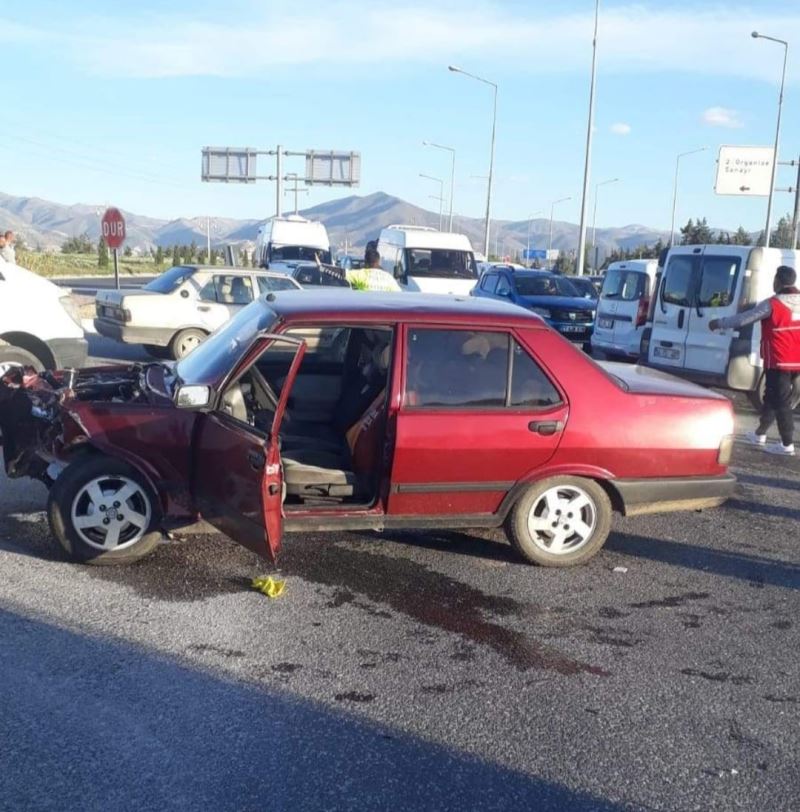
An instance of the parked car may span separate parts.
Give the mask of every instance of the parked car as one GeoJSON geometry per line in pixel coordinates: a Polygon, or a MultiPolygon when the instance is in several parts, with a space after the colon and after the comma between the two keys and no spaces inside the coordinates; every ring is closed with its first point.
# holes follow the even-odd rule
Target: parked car
{"type": "Polygon", "coordinates": [[[500,299],[514,303],[539,315],[558,331],[571,340],[588,345],[592,332],[596,306],[593,300],[588,300],[580,295],[570,279],[547,271],[513,271],[505,267],[498,267],[485,272],[472,292],[473,296],[500,299]]]}
{"type": "Polygon", "coordinates": [[[274,560],[285,530],[311,532],[407,528],[505,528],[515,549],[528,561],[548,566],[569,566],[587,562],[605,543],[614,510],[626,514],[716,506],[731,495],[735,480],[728,472],[734,416],[727,398],[659,372],[626,365],[599,366],[530,312],[497,300],[322,290],[270,294],[251,304],[179,363],[83,370],[76,378],[57,375],[40,378],[12,370],[0,385],[0,426],[9,425],[3,405],[10,397],[27,397],[34,408],[13,429],[16,442],[3,449],[10,474],[36,476],[50,485],[47,513],[54,536],[75,561],[117,564],[138,559],[155,548],[163,529],[195,522],[198,516],[249,549],[274,560]],[[309,347],[303,337],[314,331],[333,337],[309,347]]]}
{"type": "MultiPolygon", "coordinates": [[[[652,325],[645,330],[642,339],[642,355],[647,364],[701,383],[746,392],[757,407],[762,403],[765,379],[760,350],[761,331],[759,322],[736,330],[711,331],[708,327],[710,321],[735,314],[773,295],[773,279],[778,266],[787,265],[797,268],[800,261],[800,250],[710,244],[678,246],[669,249],[662,262],[663,271],[651,311],[652,325]]],[[[800,400],[800,386],[792,399],[796,406],[800,400]]]]}
{"type": "Polygon", "coordinates": [[[142,344],[154,357],[179,359],[188,354],[212,332],[260,294],[273,291],[300,288],[299,283],[287,274],[237,267],[184,265],[172,267],[138,290],[99,290],[96,297],[95,328],[100,335],[128,344],[142,344]]]}
{"type": "Polygon", "coordinates": [[[17,265],[0,260],[0,364],[15,363],[33,367],[38,370],[81,366],[85,364],[87,353],[87,344],[78,311],[68,291],[17,265]]]}
{"type": "Polygon", "coordinates": [[[598,349],[607,355],[635,359],[639,356],[641,340],[650,309],[651,293],[654,289],[658,262],[654,260],[628,260],[610,264],[601,290],[596,320],[591,342],[593,349],[598,349]]]}

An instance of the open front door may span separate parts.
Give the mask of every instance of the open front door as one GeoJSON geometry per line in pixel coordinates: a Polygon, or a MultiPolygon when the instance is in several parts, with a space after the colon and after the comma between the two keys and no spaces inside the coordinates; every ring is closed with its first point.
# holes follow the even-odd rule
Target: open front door
{"type": "Polygon", "coordinates": [[[282,505],[283,483],[281,464],[279,431],[288,400],[305,351],[305,343],[291,338],[270,334],[261,336],[244,358],[219,398],[218,408],[203,417],[194,440],[193,455],[193,494],[203,519],[232,539],[258,554],[274,561],[280,549],[283,523],[282,505]],[[234,393],[240,381],[266,348],[275,342],[288,343],[295,352],[273,416],[270,432],[266,434],[224,410],[222,406],[226,401],[226,393],[234,393]]]}

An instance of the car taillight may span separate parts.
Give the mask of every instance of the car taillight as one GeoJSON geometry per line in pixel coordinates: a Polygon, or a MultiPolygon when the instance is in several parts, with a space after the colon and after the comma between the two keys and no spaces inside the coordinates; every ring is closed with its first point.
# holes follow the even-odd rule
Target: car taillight
{"type": "Polygon", "coordinates": [[[639,301],[636,319],[636,325],[637,327],[645,325],[647,321],[650,305],[650,301],[649,297],[641,297],[639,301]]]}
{"type": "Polygon", "coordinates": [[[132,318],[130,310],[126,309],[122,309],[121,311],[122,319],[123,322],[129,322],[133,319],[132,318]]]}
{"type": "Polygon", "coordinates": [[[727,434],[721,441],[718,454],[718,464],[726,466],[730,464],[734,442],[733,436],[727,434]]]}

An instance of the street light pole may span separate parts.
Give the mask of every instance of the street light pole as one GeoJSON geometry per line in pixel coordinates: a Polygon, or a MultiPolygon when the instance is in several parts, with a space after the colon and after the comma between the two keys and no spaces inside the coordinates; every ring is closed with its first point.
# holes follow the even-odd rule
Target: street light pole
{"type": "Polygon", "coordinates": [[[443,219],[443,188],[444,180],[425,174],[419,173],[420,177],[440,183],[440,190],[438,198],[434,198],[439,200],[440,204],[439,219],[439,230],[442,231],[443,219]]]}
{"type": "Polygon", "coordinates": [[[422,141],[423,145],[432,147],[451,152],[451,166],[450,189],[449,216],[449,231],[453,232],[453,218],[454,196],[455,161],[456,152],[454,148],[427,141],[422,141]]]}
{"type": "Polygon", "coordinates": [[[493,89],[493,112],[488,182],[486,208],[485,227],[484,254],[487,258],[489,254],[490,228],[492,183],[495,146],[497,101],[497,94],[498,88],[497,84],[488,80],[463,70],[455,66],[451,65],[447,67],[451,72],[460,73],[492,87],[493,89]]]}
{"type": "Polygon", "coordinates": [[[696,149],[681,153],[676,156],[676,164],[673,191],[673,198],[671,222],[669,247],[674,246],[676,208],[677,204],[678,184],[680,158],[701,152],[706,151],[707,147],[703,147],[696,149]]]}
{"type": "Polygon", "coordinates": [[[770,246],[772,211],[777,167],[779,156],[779,145],[782,109],[788,54],[788,42],[781,39],[761,34],[754,30],[751,36],[755,39],[765,39],[780,44],[784,46],[784,55],[778,105],[773,161],[766,219],[765,242],[766,247],[770,246]]]}
{"type": "Polygon", "coordinates": [[[591,242],[594,253],[594,271],[597,272],[598,258],[598,247],[596,243],[596,219],[598,202],[599,190],[601,186],[614,183],[619,181],[619,178],[614,178],[597,183],[595,187],[594,205],[593,210],[592,233],[592,240],[591,242]]]}
{"type": "Polygon", "coordinates": [[[597,38],[599,15],[599,0],[595,0],[595,9],[592,60],[589,104],[583,185],[581,207],[576,275],[581,277],[584,273],[585,259],[587,201],[591,167],[591,155],[594,120],[594,106],[596,75],[597,38]]]}
{"type": "Polygon", "coordinates": [[[553,228],[553,224],[554,208],[556,204],[570,200],[571,200],[571,196],[567,196],[553,201],[551,201],[551,208],[549,228],[548,255],[548,262],[550,258],[549,255],[552,248],[553,228]]]}

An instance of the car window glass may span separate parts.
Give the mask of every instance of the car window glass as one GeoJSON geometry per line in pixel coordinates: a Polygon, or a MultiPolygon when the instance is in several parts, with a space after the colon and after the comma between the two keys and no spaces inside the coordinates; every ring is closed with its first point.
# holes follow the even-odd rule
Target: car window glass
{"type": "Polygon", "coordinates": [[[277,291],[296,289],[296,286],[289,277],[277,277],[257,276],[259,291],[262,294],[273,291],[277,291]]]}
{"type": "Polygon", "coordinates": [[[509,337],[506,333],[451,330],[415,329],[409,330],[407,366],[407,404],[413,406],[471,407],[476,408],[501,407],[505,406],[508,369],[509,337]]]}
{"type": "Polygon", "coordinates": [[[665,279],[662,289],[662,299],[664,303],[682,306],[689,306],[691,302],[693,272],[696,264],[696,258],[692,256],[679,256],[671,257],[666,271],[665,279]]]}
{"type": "MultiPolygon", "coordinates": [[[[306,350],[302,364],[305,366],[317,363],[343,363],[350,332],[350,328],[337,326],[323,327],[298,327],[287,330],[284,334],[290,337],[305,341],[306,345],[306,350]]],[[[294,354],[294,348],[290,345],[283,343],[276,343],[269,346],[261,357],[265,361],[278,361],[282,356],[291,360],[294,354]]]]}
{"type": "Polygon", "coordinates": [[[615,299],[623,301],[635,301],[645,294],[647,275],[638,271],[616,268],[608,271],[602,287],[602,299],[615,299]]]}
{"type": "Polygon", "coordinates": [[[553,274],[542,273],[538,274],[524,275],[519,274],[515,275],[514,282],[518,294],[522,296],[564,296],[579,297],[578,291],[568,280],[553,274]]]}
{"type": "Polygon", "coordinates": [[[143,286],[143,290],[166,294],[172,292],[195,272],[192,267],[174,266],[143,286]]]}
{"type": "Polygon", "coordinates": [[[720,256],[704,256],[701,279],[698,294],[697,306],[702,307],[723,307],[732,304],[740,262],[739,258],[720,256]]]}
{"type": "Polygon", "coordinates": [[[506,296],[510,295],[512,291],[511,285],[508,280],[505,276],[500,276],[498,282],[497,287],[495,291],[497,295],[506,296]]]}
{"type": "Polygon", "coordinates": [[[481,285],[482,289],[489,293],[494,293],[497,285],[498,279],[497,274],[490,273],[485,276],[481,285]]]}
{"type": "Polygon", "coordinates": [[[512,339],[512,379],[510,401],[510,406],[514,407],[543,408],[556,405],[561,402],[560,395],[548,378],[536,362],[516,341],[512,339]]]}

